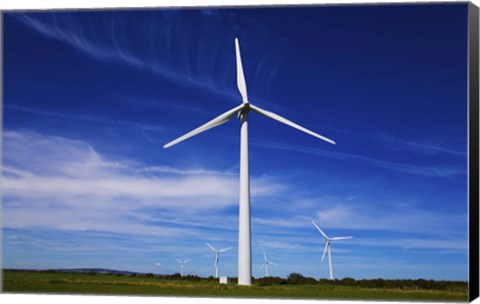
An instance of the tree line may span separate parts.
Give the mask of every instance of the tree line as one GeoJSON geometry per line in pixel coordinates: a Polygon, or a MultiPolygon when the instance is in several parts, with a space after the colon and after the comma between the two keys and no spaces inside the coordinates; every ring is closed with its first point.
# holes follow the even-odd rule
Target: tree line
{"type": "MultiPolygon", "coordinates": [[[[374,279],[363,279],[357,280],[353,278],[347,278],[331,280],[323,278],[317,279],[310,277],[306,277],[298,273],[291,273],[285,278],[273,276],[257,278],[252,277],[253,284],[262,286],[271,285],[294,285],[298,284],[305,285],[324,285],[371,288],[386,288],[393,289],[416,290],[420,289],[429,290],[464,291],[468,288],[468,281],[453,281],[417,279],[384,279],[380,278],[374,279]]],[[[218,279],[212,276],[204,278],[194,275],[181,276],[177,273],[172,275],[161,275],[164,279],[171,279],[193,281],[218,281],[218,279]]],[[[230,278],[230,282],[236,284],[237,278],[230,278]]],[[[157,275],[150,274],[146,274],[147,277],[153,278],[157,275]]]]}
{"type": "MultiPolygon", "coordinates": [[[[358,280],[348,277],[341,279],[328,280],[324,278],[316,279],[312,277],[306,277],[299,273],[291,273],[285,278],[273,276],[257,278],[252,277],[253,284],[262,286],[273,285],[314,285],[337,286],[372,288],[381,288],[411,290],[433,290],[458,291],[465,292],[468,288],[468,281],[451,281],[437,280],[415,279],[384,279],[380,278],[374,279],[362,279],[358,280]]],[[[95,275],[99,274],[103,275],[118,276],[143,277],[147,279],[157,279],[174,280],[191,281],[214,282],[218,282],[218,278],[212,276],[206,277],[202,277],[195,275],[188,275],[182,276],[178,273],[167,275],[161,275],[150,273],[132,273],[128,274],[116,272],[107,273],[101,272],[96,272],[99,270],[91,270],[82,274],[95,275]]],[[[51,273],[60,272],[76,272],[65,270],[61,271],[55,270],[48,270],[34,271],[32,272],[47,272],[51,273]]],[[[237,277],[230,277],[230,283],[237,284],[237,277]]],[[[20,271],[33,271],[31,270],[5,269],[4,270],[13,272],[20,271]]]]}
{"type": "Polygon", "coordinates": [[[325,285],[331,285],[352,287],[375,288],[388,288],[397,289],[416,290],[420,289],[427,290],[465,291],[468,287],[467,281],[444,281],[420,279],[384,279],[380,278],[374,279],[363,279],[357,280],[353,278],[347,278],[331,280],[323,278],[318,279],[318,280],[312,277],[305,277],[298,273],[290,273],[287,278],[273,277],[269,277],[259,278],[255,280],[259,285],[288,284],[301,284],[314,285],[318,284],[325,285]]]}

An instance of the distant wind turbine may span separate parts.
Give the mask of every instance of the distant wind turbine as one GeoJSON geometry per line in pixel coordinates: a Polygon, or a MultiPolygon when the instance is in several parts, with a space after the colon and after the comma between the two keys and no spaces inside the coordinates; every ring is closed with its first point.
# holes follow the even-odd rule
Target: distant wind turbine
{"type": "Polygon", "coordinates": [[[189,259],[182,261],[178,259],[175,260],[179,263],[180,263],[181,271],[180,273],[183,278],[183,275],[184,265],[189,261],[191,260],[189,259]]]}
{"type": "Polygon", "coordinates": [[[216,249],[207,242],[208,243],[206,243],[211,250],[215,252],[215,264],[214,262],[215,268],[215,277],[218,278],[219,276],[219,257],[220,253],[224,252],[231,249],[233,247],[229,247],[222,249],[218,250],[216,249]]]}
{"type": "Polygon", "coordinates": [[[312,221],[313,224],[322,235],[325,238],[326,242],[323,253],[322,257],[321,262],[323,262],[326,252],[328,251],[329,266],[330,280],[334,280],[333,269],[331,255],[331,244],[330,246],[331,241],[344,240],[353,238],[352,236],[342,237],[336,237],[330,238],[318,227],[314,221],[312,221]]]}
{"type": "Polygon", "coordinates": [[[313,132],[278,115],[253,105],[248,100],[246,84],[244,76],[238,39],[235,39],[236,58],[237,70],[237,85],[242,98],[242,104],[224,113],[186,134],[164,145],[164,148],[168,148],[189,138],[203,132],[227,122],[236,115],[241,122],[240,159],[240,182],[239,215],[238,275],[238,285],[251,285],[251,243],[250,220],[250,185],[249,166],[248,143],[248,116],[251,110],[260,114],[330,143],[335,145],[335,142],[323,136],[313,132]]]}
{"type": "Polygon", "coordinates": [[[265,253],[265,251],[263,251],[264,258],[264,262],[260,267],[259,269],[261,269],[265,267],[265,277],[268,277],[268,266],[269,264],[277,266],[279,265],[273,262],[269,261],[265,253]]]}

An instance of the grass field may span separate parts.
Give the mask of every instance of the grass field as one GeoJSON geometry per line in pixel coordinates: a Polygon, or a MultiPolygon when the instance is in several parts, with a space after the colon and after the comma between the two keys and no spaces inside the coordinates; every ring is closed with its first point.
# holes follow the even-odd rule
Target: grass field
{"type": "Polygon", "coordinates": [[[3,292],[12,293],[78,294],[150,295],[177,296],[216,297],[281,298],[300,299],[355,299],[378,300],[401,300],[436,301],[467,301],[467,293],[459,291],[383,289],[314,284],[296,285],[238,286],[235,284],[221,285],[216,282],[175,280],[155,277],[151,278],[137,276],[135,277],[100,274],[93,275],[74,273],[56,273],[21,271],[3,271],[3,292]]]}

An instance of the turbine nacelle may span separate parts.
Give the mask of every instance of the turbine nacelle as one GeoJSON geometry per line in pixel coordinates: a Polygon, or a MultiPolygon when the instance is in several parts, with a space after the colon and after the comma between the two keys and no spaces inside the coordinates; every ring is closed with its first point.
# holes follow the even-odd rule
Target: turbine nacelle
{"type": "Polygon", "coordinates": [[[250,111],[250,103],[247,101],[248,102],[244,103],[242,108],[238,111],[237,116],[238,119],[241,120],[247,117],[250,111]]]}

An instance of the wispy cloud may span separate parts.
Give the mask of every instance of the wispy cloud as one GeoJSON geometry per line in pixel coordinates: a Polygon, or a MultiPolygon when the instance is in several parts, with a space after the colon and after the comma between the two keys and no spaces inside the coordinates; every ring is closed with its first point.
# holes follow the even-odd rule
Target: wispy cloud
{"type": "Polygon", "coordinates": [[[396,238],[394,239],[370,240],[357,240],[357,244],[368,246],[394,247],[401,248],[405,250],[422,249],[429,249],[430,254],[432,250],[443,250],[441,251],[450,250],[453,252],[466,252],[468,248],[467,241],[463,238],[445,238],[441,239],[423,238],[396,238]]]}
{"type": "Polygon", "coordinates": [[[369,205],[362,204],[358,205],[346,204],[336,204],[329,207],[319,209],[316,214],[315,219],[319,225],[326,228],[333,229],[361,230],[372,231],[376,230],[428,235],[439,237],[460,237],[464,238],[466,231],[465,214],[461,213],[454,214],[423,210],[410,206],[377,209],[369,205]]]}
{"type": "Polygon", "coordinates": [[[259,140],[252,140],[252,143],[257,146],[265,148],[285,150],[317,155],[330,158],[345,160],[359,161],[371,165],[384,168],[391,170],[408,174],[417,175],[428,177],[446,178],[467,173],[465,169],[455,168],[457,167],[435,166],[429,167],[412,165],[404,163],[391,162],[366,156],[348,153],[331,151],[296,145],[285,144],[271,141],[259,140]]]}
{"type": "MultiPolygon", "coordinates": [[[[202,235],[193,229],[191,233],[178,229],[171,234],[162,234],[160,230],[146,234],[135,233],[129,234],[124,232],[120,234],[111,232],[89,231],[79,231],[52,229],[45,230],[41,229],[30,230],[26,229],[3,229],[4,241],[3,256],[9,267],[34,269],[90,267],[108,268],[112,269],[161,273],[172,273],[179,272],[175,258],[192,258],[190,271],[199,271],[203,276],[211,274],[211,268],[204,265],[211,266],[211,255],[207,255],[209,250],[201,241],[202,235]],[[162,265],[161,269],[151,269],[155,262],[160,262],[162,265]],[[23,259],[14,256],[18,252],[22,252],[23,259]]],[[[230,261],[234,257],[232,253],[223,254],[223,262],[230,261]]]]}
{"type": "Polygon", "coordinates": [[[211,117],[218,113],[214,111],[209,110],[204,107],[195,107],[184,105],[184,104],[172,101],[166,101],[156,98],[145,96],[130,96],[123,94],[111,94],[111,98],[117,101],[123,102],[129,105],[136,107],[140,105],[149,108],[167,108],[196,113],[211,117]]]}
{"type": "Polygon", "coordinates": [[[341,197],[319,197],[311,200],[312,204],[300,204],[296,211],[287,210],[279,215],[253,215],[252,224],[260,232],[268,229],[268,233],[262,234],[266,241],[272,241],[280,236],[281,242],[311,244],[323,239],[311,222],[313,220],[330,236],[354,235],[355,239],[351,244],[357,246],[395,247],[405,249],[415,249],[424,248],[448,250],[466,250],[466,239],[467,225],[465,221],[466,214],[461,212],[455,213],[436,210],[428,210],[407,202],[401,203],[391,203],[385,200],[381,206],[368,200],[356,199],[349,201],[341,197]]]}
{"type": "MultiPolygon", "coordinates": [[[[318,211],[306,210],[302,211],[301,214],[291,217],[254,217],[251,222],[262,230],[266,227],[271,227],[282,228],[296,232],[300,229],[311,228],[310,230],[314,231],[314,227],[311,223],[312,219],[326,231],[331,230],[345,234],[346,233],[341,231],[361,231],[376,232],[387,231],[399,233],[416,234],[428,235],[437,237],[442,236],[455,237],[459,236],[464,237],[464,233],[459,233],[458,229],[463,227],[466,234],[465,214],[461,214],[453,215],[444,213],[423,211],[415,208],[400,210],[397,209],[377,211],[373,210],[362,210],[366,205],[356,207],[340,205],[327,208],[323,208],[318,211]],[[315,213],[309,216],[304,213],[315,213]]],[[[282,230],[279,230],[281,234],[286,233],[282,230]]]]}
{"type": "MultiPolygon", "coordinates": [[[[25,25],[52,39],[61,41],[97,60],[109,63],[124,64],[136,69],[148,71],[161,76],[171,81],[197,86],[231,98],[239,99],[234,84],[234,47],[233,40],[238,33],[234,27],[225,27],[225,24],[241,22],[244,29],[249,29],[252,35],[256,37],[255,45],[285,45],[285,39],[274,35],[259,21],[247,17],[236,21],[235,13],[217,11],[214,14],[199,14],[198,17],[208,20],[203,28],[196,28],[195,35],[191,34],[190,19],[185,12],[169,10],[168,13],[161,11],[140,13],[141,17],[125,17],[119,18],[115,12],[98,12],[81,16],[68,13],[17,14],[14,16],[24,23],[25,25]],[[213,39],[206,39],[207,36],[195,40],[182,38],[187,36],[198,36],[197,32],[208,31],[210,37],[214,36],[213,39]],[[211,27],[219,30],[211,33],[211,27]],[[87,27],[82,25],[89,24],[92,26],[87,27]],[[136,38],[141,37],[141,43],[136,38]]],[[[257,57],[244,62],[250,81],[255,84],[251,91],[264,95],[284,53],[285,47],[279,49],[272,48],[269,54],[258,54],[257,57]]]]}
{"type": "Polygon", "coordinates": [[[228,172],[227,171],[223,172],[201,169],[190,169],[184,170],[167,166],[148,166],[150,167],[145,167],[141,170],[145,172],[161,173],[170,174],[193,175],[238,175],[238,173],[228,172]]]}
{"type": "Polygon", "coordinates": [[[393,149],[402,150],[411,149],[427,155],[436,154],[440,153],[447,154],[452,156],[465,157],[467,156],[467,152],[465,151],[454,150],[440,146],[428,144],[417,142],[400,140],[384,134],[376,137],[389,143],[390,143],[389,147],[393,149]]]}
{"type": "MultiPolygon", "coordinates": [[[[168,167],[142,167],[132,161],[124,160],[107,160],[86,142],[35,133],[3,132],[4,152],[3,179],[4,204],[5,227],[38,227],[64,229],[85,229],[105,231],[149,233],[178,233],[178,228],[172,227],[172,219],[178,217],[177,226],[181,221],[182,215],[199,212],[217,212],[222,215],[222,210],[237,205],[238,179],[236,175],[200,169],[188,169],[184,170],[168,167]]],[[[252,189],[252,196],[261,196],[280,191],[283,186],[277,185],[270,180],[260,179],[252,189]]],[[[199,224],[207,226],[207,219],[199,224]]]]}
{"type": "MultiPolygon", "coordinates": [[[[397,138],[387,133],[379,131],[372,132],[368,134],[359,133],[355,132],[347,131],[335,128],[335,132],[353,135],[357,137],[366,138],[378,142],[382,142],[384,148],[391,150],[403,150],[412,151],[418,154],[424,155],[443,154],[460,157],[466,157],[467,155],[466,151],[454,150],[445,146],[423,142],[417,141],[409,141],[397,138]]],[[[467,148],[466,147],[466,143],[462,144],[467,148]]],[[[443,141],[450,142],[445,140],[443,141]]]]}
{"type": "Polygon", "coordinates": [[[4,104],[4,108],[19,111],[40,115],[53,117],[71,120],[79,120],[83,121],[100,123],[105,124],[126,126],[139,128],[145,130],[163,130],[163,126],[142,123],[133,121],[119,120],[115,120],[102,118],[83,115],[77,115],[67,114],[63,112],[50,111],[46,110],[29,107],[26,107],[10,103],[8,104],[4,104]]]}

